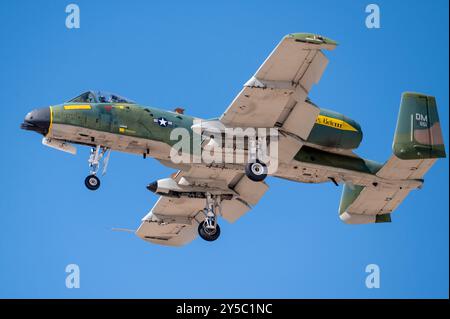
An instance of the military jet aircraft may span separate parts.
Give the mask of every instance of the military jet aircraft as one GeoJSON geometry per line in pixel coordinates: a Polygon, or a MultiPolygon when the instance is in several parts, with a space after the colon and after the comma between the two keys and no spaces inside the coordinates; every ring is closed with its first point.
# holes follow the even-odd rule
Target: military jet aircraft
{"type": "MultiPolygon", "coordinates": [[[[264,179],[269,175],[293,181],[308,183],[330,182],[344,185],[339,210],[339,218],[348,224],[359,224],[391,222],[391,214],[412,190],[422,187],[424,175],[437,160],[446,156],[435,98],[424,94],[403,92],[393,144],[393,156],[383,164],[359,157],[353,151],[362,141],[362,130],[357,122],[341,114],[318,107],[307,97],[312,85],[318,83],[329,60],[322,51],[335,49],[337,43],[329,38],[313,34],[295,33],[284,37],[220,117],[208,120],[201,120],[184,114],[183,110],[167,111],[139,104],[118,95],[102,92],[88,91],[65,103],[35,110],[27,114],[21,127],[42,134],[44,145],[75,154],[75,144],[91,146],[90,173],[84,183],[89,190],[97,190],[100,184],[98,171],[102,164],[105,172],[111,150],[153,157],[162,163],[177,170],[172,176],[150,183],[147,188],[160,196],[153,208],[143,219],[135,234],[148,242],[172,246],[180,246],[193,240],[198,234],[207,241],[216,240],[221,233],[217,221],[219,216],[230,222],[234,222],[254,206],[269,188],[264,179]],[[256,128],[277,129],[278,167],[270,173],[267,163],[253,156],[243,163],[204,162],[180,163],[173,161],[171,151],[177,142],[171,138],[171,132],[180,127],[191,133],[191,140],[200,135],[200,147],[213,144],[228,153],[254,154],[269,139],[254,138],[255,143],[234,144],[226,149],[222,143],[214,143],[215,132],[224,133],[224,128],[256,128]]],[[[190,147],[187,152],[195,152],[190,147]]]]}

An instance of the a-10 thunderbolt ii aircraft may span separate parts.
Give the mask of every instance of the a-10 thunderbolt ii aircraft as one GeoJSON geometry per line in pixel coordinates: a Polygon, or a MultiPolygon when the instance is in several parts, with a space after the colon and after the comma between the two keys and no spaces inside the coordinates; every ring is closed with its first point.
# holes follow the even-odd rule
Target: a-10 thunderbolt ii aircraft
{"type": "MultiPolygon", "coordinates": [[[[331,182],[344,184],[338,215],[345,223],[358,224],[389,222],[391,213],[405,198],[411,190],[422,187],[424,175],[437,159],[446,157],[435,97],[416,93],[403,93],[393,143],[393,156],[383,164],[361,158],[353,153],[363,139],[359,123],[341,114],[320,108],[307,98],[312,85],[318,83],[328,62],[322,50],[334,50],[338,43],[328,38],[312,34],[298,33],[285,36],[220,117],[203,121],[183,114],[181,110],[167,111],[139,104],[114,94],[89,91],[65,103],[35,110],[27,114],[21,127],[44,135],[42,144],[75,154],[74,144],[92,146],[89,162],[91,171],[84,184],[91,190],[95,190],[101,185],[97,173],[101,164],[106,167],[111,150],[150,156],[179,171],[170,177],[148,184],[147,189],[161,196],[153,208],[143,219],[135,234],[149,242],[173,246],[183,245],[193,240],[198,232],[204,240],[213,241],[219,237],[220,229],[217,221],[218,215],[232,223],[252,208],[267,191],[268,186],[263,180],[268,175],[299,182],[312,183],[331,182]],[[200,150],[212,145],[228,154],[245,154],[246,160],[241,163],[197,160],[192,162],[175,162],[171,151],[179,140],[170,137],[174,129],[183,129],[190,134],[190,142],[199,137],[200,150]],[[272,138],[271,132],[267,138],[243,136],[244,143],[238,144],[238,134],[231,138],[232,144],[218,142],[214,139],[235,128],[262,128],[276,130],[277,168],[270,171],[266,162],[255,156],[272,138]]],[[[190,146],[180,154],[194,154],[194,147],[190,146]]]]}

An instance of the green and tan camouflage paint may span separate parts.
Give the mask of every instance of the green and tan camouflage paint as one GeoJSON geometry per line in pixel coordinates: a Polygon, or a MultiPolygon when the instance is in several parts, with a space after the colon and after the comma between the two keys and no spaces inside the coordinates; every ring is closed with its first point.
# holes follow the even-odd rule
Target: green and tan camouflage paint
{"type": "MultiPolygon", "coordinates": [[[[67,103],[52,107],[52,124],[63,124],[81,127],[99,131],[159,141],[173,146],[177,141],[170,139],[171,129],[181,127],[186,129],[193,135],[191,127],[195,118],[191,116],[135,104],[95,103],[91,104],[85,103],[67,103]],[[156,121],[159,117],[168,120],[171,124],[166,127],[161,127],[156,121]]],[[[341,114],[326,109],[322,109],[308,139],[310,143],[322,146],[347,149],[353,149],[358,147],[362,139],[362,132],[358,123],[341,114]]]]}
{"type": "Polygon", "coordinates": [[[51,107],[52,117],[52,124],[62,124],[76,126],[90,129],[98,131],[129,136],[157,141],[172,145],[178,142],[170,139],[171,128],[182,127],[190,131],[194,118],[186,115],[154,108],[131,104],[97,103],[93,104],[81,103],[68,103],[51,107]],[[166,127],[161,127],[156,121],[159,118],[163,118],[171,123],[166,127]]]}
{"type": "Polygon", "coordinates": [[[396,156],[402,159],[442,158],[446,156],[441,128],[437,110],[436,101],[434,97],[416,93],[405,92],[402,96],[400,108],[393,145],[393,151],[396,156]]]}

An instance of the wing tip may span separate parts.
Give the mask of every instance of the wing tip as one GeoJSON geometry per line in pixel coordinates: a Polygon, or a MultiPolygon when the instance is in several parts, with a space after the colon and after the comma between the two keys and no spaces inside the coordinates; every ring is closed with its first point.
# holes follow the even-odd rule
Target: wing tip
{"type": "Polygon", "coordinates": [[[315,34],[311,33],[290,33],[285,36],[284,39],[294,39],[295,41],[308,43],[321,45],[325,45],[328,47],[327,48],[331,49],[337,46],[338,42],[330,38],[315,34]]]}

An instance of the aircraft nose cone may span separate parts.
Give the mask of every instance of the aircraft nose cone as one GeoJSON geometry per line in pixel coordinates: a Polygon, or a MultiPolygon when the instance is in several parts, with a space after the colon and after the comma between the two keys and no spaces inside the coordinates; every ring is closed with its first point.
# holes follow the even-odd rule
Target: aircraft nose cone
{"type": "Polygon", "coordinates": [[[36,109],[30,112],[25,116],[24,121],[21,125],[22,129],[34,131],[44,135],[48,134],[50,123],[50,108],[49,107],[45,108],[36,109]]]}

